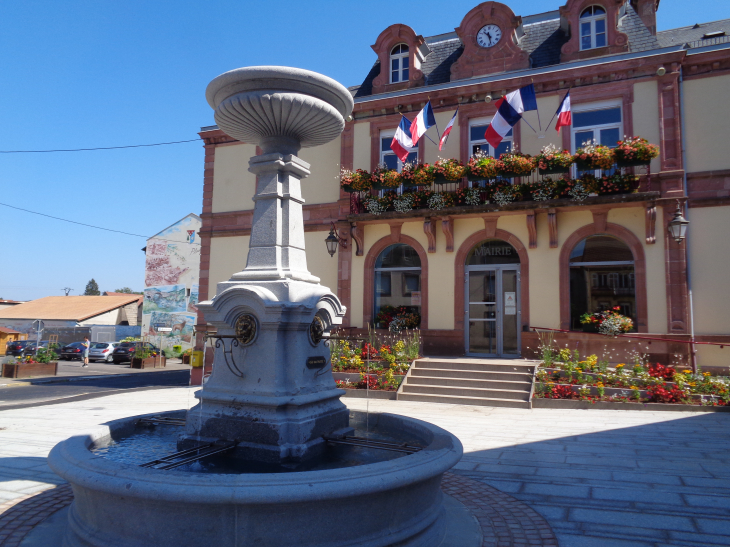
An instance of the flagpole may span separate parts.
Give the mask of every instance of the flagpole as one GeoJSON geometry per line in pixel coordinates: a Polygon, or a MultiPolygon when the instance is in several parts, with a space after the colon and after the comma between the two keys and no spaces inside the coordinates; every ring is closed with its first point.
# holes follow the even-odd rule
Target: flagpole
{"type": "MultiPolygon", "coordinates": [[[[550,121],[546,127],[546,131],[548,130],[553,120],[554,120],[558,113],[559,109],[556,111],[550,121]]],[[[561,100],[560,106],[562,106],[563,101],[565,100],[565,95],[562,102],[561,100]]],[[[573,89],[571,88],[573,87],[569,88],[567,94],[566,92],[566,97],[569,93],[570,89],[573,89]]]]}
{"type": "Polygon", "coordinates": [[[530,126],[532,125],[524,119],[524,116],[522,116],[519,118],[523,121],[537,134],[537,132],[538,131],[534,130],[534,127],[530,126]]]}

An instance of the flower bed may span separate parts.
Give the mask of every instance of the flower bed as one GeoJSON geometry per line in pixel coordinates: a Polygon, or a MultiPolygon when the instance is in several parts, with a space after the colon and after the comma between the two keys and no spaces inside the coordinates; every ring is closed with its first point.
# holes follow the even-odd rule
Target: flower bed
{"type": "Polygon", "coordinates": [[[622,402],[631,401],[645,403],[681,404],[712,406],[730,406],[730,378],[713,376],[708,372],[702,373],[660,364],[646,364],[645,356],[637,355],[632,367],[620,362],[611,368],[607,360],[599,360],[595,354],[580,360],[577,350],[556,349],[550,340],[539,347],[543,360],[536,373],[534,398],[579,400],[586,401],[622,402]]]}

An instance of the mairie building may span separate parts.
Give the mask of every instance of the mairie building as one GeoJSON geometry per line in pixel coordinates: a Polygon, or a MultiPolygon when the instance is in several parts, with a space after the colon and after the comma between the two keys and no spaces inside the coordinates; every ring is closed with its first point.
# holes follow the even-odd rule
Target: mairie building
{"type": "MultiPolygon", "coordinates": [[[[730,20],[694,24],[690,8],[686,27],[659,31],[655,20],[660,0],[568,0],[551,12],[521,16],[501,2],[484,2],[465,14],[458,28],[425,38],[407,24],[393,24],[373,38],[374,65],[363,67],[362,83],[351,88],[356,108],[339,138],[321,147],[302,149],[299,156],[311,164],[311,176],[302,181],[308,269],[337,294],[348,311],[343,325],[353,330],[387,327],[383,311],[399,309],[419,319],[425,355],[532,357],[539,343],[537,329],[551,329],[558,344],[587,353],[608,353],[612,361],[629,359],[632,351],[650,354],[651,361],[689,363],[692,339],[700,367],[728,367],[730,357],[730,322],[730,156],[728,91],[730,87],[730,20]],[[386,191],[346,192],[340,185],[340,170],[373,172],[381,164],[400,170],[403,165],[389,146],[403,114],[411,121],[429,100],[440,132],[457,115],[445,147],[439,152],[437,130],[431,129],[411,151],[407,161],[433,164],[440,158],[456,158],[466,164],[475,152],[496,156],[510,148],[535,156],[548,144],[573,153],[588,141],[613,146],[626,136],[640,136],[659,146],[660,153],[648,166],[629,168],[641,181],[631,191],[537,201],[467,204],[457,199],[443,206],[373,212],[362,204],[386,191]],[[500,97],[529,84],[534,85],[539,110],[528,112],[496,150],[483,137],[500,97]],[[613,307],[634,321],[633,338],[612,338],[584,332],[581,315],[613,307]],[[573,124],[556,131],[553,116],[569,89],[573,124]],[[685,240],[677,242],[668,231],[678,206],[688,222],[685,240]],[[333,224],[345,242],[331,258],[324,242],[333,224]]],[[[245,267],[257,184],[256,176],[248,171],[248,159],[260,152],[255,145],[237,142],[213,125],[200,131],[205,147],[201,241],[200,300],[213,297],[217,284],[245,267]]],[[[430,190],[452,194],[477,184],[465,179],[430,190]]],[[[197,332],[205,331],[204,318],[199,314],[197,332]]]]}

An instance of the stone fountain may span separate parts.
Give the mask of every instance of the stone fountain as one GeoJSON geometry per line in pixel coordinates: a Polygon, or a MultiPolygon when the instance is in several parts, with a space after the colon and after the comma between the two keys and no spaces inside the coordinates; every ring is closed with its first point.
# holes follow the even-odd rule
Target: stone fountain
{"type": "Polygon", "coordinates": [[[441,544],[445,527],[441,476],[461,458],[461,444],[453,435],[428,423],[389,414],[364,415],[348,412],[332,377],[326,340],[333,326],[340,324],[345,311],[338,298],[308,271],[304,245],[301,181],[309,175],[309,165],[295,155],[303,147],[322,145],[339,136],[354,105],[348,90],[330,78],[309,71],[282,67],[248,67],[227,72],[210,82],[206,95],[220,129],[238,140],[259,145],[264,153],[249,160],[249,170],[259,175],[247,267],[219,285],[214,299],[197,304],[216,331],[216,348],[212,376],[196,395],[201,402],[187,412],[184,431],[177,443],[182,450],[202,443],[231,445],[229,459],[279,467],[290,472],[246,472],[222,474],[145,468],[96,456],[92,449],[133,434],[141,417],[126,418],[58,444],[49,455],[49,466],[73,485],[74,497],[63,538],[65,547],[293,546],[434,547],[441,544]],[[317,469],[316,464],[326,458],[329,439],[342,439],[356,422],[404,441],[419,443],[421,449],[405,456],[317,469]]]}

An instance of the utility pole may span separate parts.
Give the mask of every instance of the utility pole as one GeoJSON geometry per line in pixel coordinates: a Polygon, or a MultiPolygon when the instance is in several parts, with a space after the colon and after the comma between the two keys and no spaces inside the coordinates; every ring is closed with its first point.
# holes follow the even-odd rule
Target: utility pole
{"type": "Polygon", "coordinates": [[[69,294],[73,289],[68,287],[64,287],[62,290],[65,292],[65,296],[68,296],[69,294]]]}

